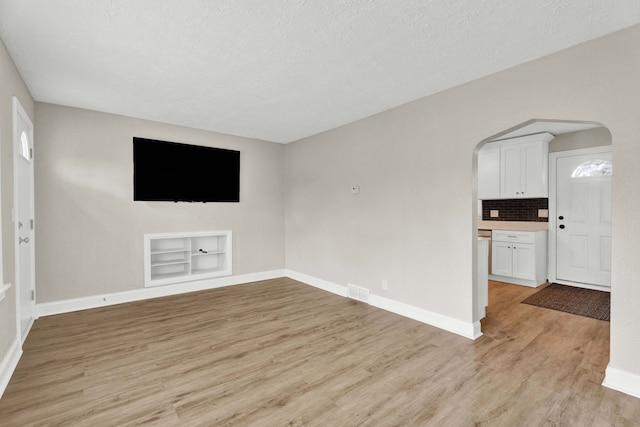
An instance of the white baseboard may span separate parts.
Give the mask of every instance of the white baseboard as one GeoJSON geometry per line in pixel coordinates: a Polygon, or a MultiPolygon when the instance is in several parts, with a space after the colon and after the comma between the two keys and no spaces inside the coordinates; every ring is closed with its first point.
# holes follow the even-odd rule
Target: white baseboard
{"type": "MultiPolygon", "coordinates": [[[[597,290],[605,292],[611,292],[611,288],[608,286],[604,286],[588,284],[568,281],[555,279],[552,283],[582,288],[586,289],[597,290]]],[[[548,280],[551,282],[551,279],[548,280]]]]}
{"type": "Polygon", "coordinates": [[[640,375],[635,374],[608,366],[605,373],[605,378],[602,385],[607,387],[635,397],[640,398],[640,375]]]}
{"type": "MultiPolygon", "coordinates": [[[[37,304],[36,309],[38,317],[70,312],[147,299],[173,295],[283,277],[287,277],[343,297],[347,297],[347,287],[290,270],[283,269],[265,272],[234,276],[162,286],[53,302],[37,304]]],[[[472,323],[466,322],[373,294],[370,295],[368,304],[471,339],[476,339],[482,336],[479,321],[472,323]]],[[[603,386],[640,398],[640,376],[608,366],[606,370],[603,386]]],[[[0,363],[0,397],[2,396],[23,352],[17,337],[0,363]]]]}
{"type": "Polygon", "coordinates": [[[285,276],[285,269],[272,271],[216,278],[169,285],[159,286],[114,293],[36,304],[36,310],[39,317],[71,312],[148,299],[217,288],[277,278],[285,276]]]}
{"type": "MultiPolygon", "coordinates": [[[[472,339],[476,339],[483,335],[480,330],[480,322],[471,323],[465,322],[446,316],[400,302],[379,296],[374,294],[370,294],[369,299],[369,304],[378,308],[395,313],[450,332],[472,339]]],[[[286,276],[290,278],[332,293],[345,297],[347,296],[347,287],[290,270],[286,270],[286,276]]]]}
{"type": "MultiPolygon", "coordinates": [[[[343,297],[347,297],[347,287],[308,275],[289,270],[275,270],[273,271],[226,277],[147,288],[115,293],[37,304],[36,309],[39,317],[64,313],[142,300],[222,287],[277,278],[285,276],[323,290],[343,297]]],[[[482,335],[480,331],[480,322],[470,323],[466,322],[383,297],[371,294],[369,304],[374,306],[471,339],[476,339],[482,335]]]]}
{"type": "Polygon", "coordinates": [[[483,334],[481,330],[481,324],[480,320],[473,322],[472,327],[473,325],[473,335],[472,339],[474,339],[474,340],[479,338],[484,335],[483,334]]]}
{"type": "Polygon", "coordinates": [[[18,338],[17,336],[0,363],[0,398],[1,398],[17,366],[22,354],[22,349],[18,338]]]}
{"type": "Polygon", "coordinates": [[[292,279],[335,294],[340,296],[347,297],[347,287],[340,285],[321,279],[317,278],[290,270],[285,270],[285,275],[292,279]]]}
{"type": "Polygon", "coordinates": [[[536,288],[541,286],[548,282],[544,281],[538,281],[518,278],[510,276],[505,276],[489,274],[488,276],[489,280],[504,282],[524,286],[536,288]]]}
{"type": "Polygon", "coordinates": [[[410,318],[421,322],[462,336],[471,339],[476,339],[483,335],[480,330],[480,322],[471,323],[465,322],[446,316],[390,299],[373,294],[371,294],[369,301],[370,305],[410,318]]]}

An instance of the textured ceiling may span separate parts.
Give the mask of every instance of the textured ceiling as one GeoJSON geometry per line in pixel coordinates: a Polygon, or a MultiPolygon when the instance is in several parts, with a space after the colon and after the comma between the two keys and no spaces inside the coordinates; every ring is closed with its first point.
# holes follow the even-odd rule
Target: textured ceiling
{"type": "Polygon", "coordinates": [[[385,0],[162,0],[0,0],[0,35],[36,100],[285,143],[309,136],[632,25],[640,22],[640,0],[385,0]]]}

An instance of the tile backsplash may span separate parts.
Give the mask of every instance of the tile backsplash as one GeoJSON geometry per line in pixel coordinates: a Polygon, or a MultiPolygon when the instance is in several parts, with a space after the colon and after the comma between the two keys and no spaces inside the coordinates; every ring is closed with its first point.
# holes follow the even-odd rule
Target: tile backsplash
{"type": "Polygon", "coordinates": [[[539,210],[548,210],[548,198],[535,198],[533,199],[517,199],[485,200],[482,201],[482,219],[496,221],[521,221],[544,222],[548,222],[548,217],[539,217],[539,210]],[[491,216],[491,211],[498,211],[498,217],[491,216]]]}

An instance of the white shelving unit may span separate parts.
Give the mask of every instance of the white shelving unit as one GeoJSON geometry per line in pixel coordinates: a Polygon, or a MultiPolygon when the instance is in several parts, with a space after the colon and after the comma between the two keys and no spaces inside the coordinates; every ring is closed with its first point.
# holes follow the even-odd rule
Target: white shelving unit
{"type": "Polygon", "coordinates": [[[145,282],[146,287],[224,276],[232,274],[232,231],[210,231],[205,232],[144,234],[145,282]]]}

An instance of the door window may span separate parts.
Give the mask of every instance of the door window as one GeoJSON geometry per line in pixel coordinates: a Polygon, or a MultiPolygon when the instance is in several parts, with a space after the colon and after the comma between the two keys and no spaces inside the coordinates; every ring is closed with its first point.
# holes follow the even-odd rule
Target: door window
{"type": "Polygon", "coordinates": [[[573,178],[600,177],[601,176],[612,176],[612,165],[610,161],[604,160],[592,160],[583,163],[578,166],[573,172],[571,176],[573,178]]]}
{"type": "Polygon", "coordinates": [[[25,131],[22,131],[20,141],[21,142],[20,147],[20,152],[19,154],[24,158],[29,161],[30,159],[30,153],[28,137],[25,131]]]}

